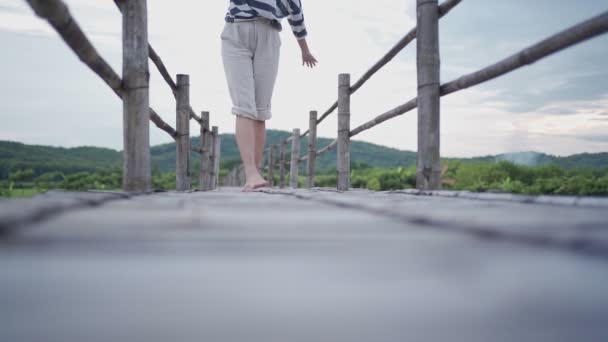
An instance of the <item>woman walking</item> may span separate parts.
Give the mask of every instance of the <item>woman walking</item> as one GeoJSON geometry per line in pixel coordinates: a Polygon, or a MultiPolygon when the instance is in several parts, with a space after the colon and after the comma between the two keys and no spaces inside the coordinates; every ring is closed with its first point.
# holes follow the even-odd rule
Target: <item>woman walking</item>
{"type": "Polygon", "coordinates": [[[308,47],[306,39],[307,34],[300,0],[231,0],[225,19],[226,23],[221,35],[223,65],[232,102],[232,112],[236,117],[235,134],[246,176],[246,184],[241,191],[250,191],[270,184],[260,173],[266,136],[266,128],[265,121],[271,118],[271,101],[279,64],[281,40],[279,33],[282,29],[281,19],[287,17],[293,33],[299,44],[302,55],[302,64],[313,68],[317,62],[308,47]]]}

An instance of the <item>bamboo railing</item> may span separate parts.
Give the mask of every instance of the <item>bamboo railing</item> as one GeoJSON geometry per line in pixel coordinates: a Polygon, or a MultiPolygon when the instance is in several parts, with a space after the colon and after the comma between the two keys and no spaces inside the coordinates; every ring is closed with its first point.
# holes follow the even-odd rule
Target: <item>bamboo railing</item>
{"type": "MultiPolygon", "coordinates": [[[[349,74],[340,74],[338,78],[338,99],[317,119],[317,111],[310,111],[309,129],[300,135],[298,130],[294,129],[291,136],[266,149],[271,156],[263,169],[267,170],[268,178],[273,178],[275,166],[279,168],[279,187],[285,187],[285,166],[290,165],[291,176],[298,176],[299,162],[307,160],[307,188],[314,188],[315,168],[315,158],[337,148],[337,190],[344,191],[349,190],[350,180],[350,139],[360,133],[370,129],[388,120],[418,108],[418,146],[416,176],[416,188],[423,190],[436,190],[442,188],[439,140],[440,97],[471,87],[504,75],[576,44],[608,32],[608,11],[564,30],[510,56],[494,64],[441,85],[439,80],[440,64],[438,30],[438,20],[463,1],[461,0],[447,0],[438,6],[438,0],[417,0],[417,26],[411,30],[351,86],[349,74]],[[387,64],[416,38],[417,42],[418,95],[408,101],[395,107],[352,129],[350,125],[350,97],[367,82],[370,78],[387,64]],[[337,139],[317,151],[317,126],[338,108],[337,139]],[[301,156],[293,144],[299,145],[299,139],[309,134],[307,155],[301,156]],[[286,160],[284,152],[288,143],[292,144],[292,152],[290,160],[286,160]],[[277,161],[274,155],[278,148],[281,152],[277,161]]],[[[242,185],[245,181],[241,165],[230,173],[225,181],[231,185],[242,185]]],[[[298,187],[297,180],[290,179],[290,187],[294,188],[298,187]]]]}
{"type": "Polygon", "coordinates": [[[176,190],[186,191],[191,189],[190,151],[198,152],[201,157],[201,166],[199,174],[199,190],[214,190],[218,184],[220,149],[220,139],[216,125],[209,130],[209,112],[203,112],[199,118],[191,107],[189,89],[191,80],[187,74],[177,74],[175,82],[160,57],[148,42],[147,0],[114,0],[122,16],[123,38],[123,77],[121,78],[99,54],[71,14],[67,5],[61,0],[26,0],[37,16],[49,22],[80,60],[102,79],[123,102],[123,139],[124,143],[123,162],[123,191],[147,192],[152,190],[151,164],[149,134],[149,120],[176,141],[176,190]],[[176,129],[168,124],[149,105],[149,74],[148,59],[153,62],[173,93],[176,101],[176,129]],[[191,146],[189,128],[190,119],[194,119],[201,127],[200,147],[191,146]]]}

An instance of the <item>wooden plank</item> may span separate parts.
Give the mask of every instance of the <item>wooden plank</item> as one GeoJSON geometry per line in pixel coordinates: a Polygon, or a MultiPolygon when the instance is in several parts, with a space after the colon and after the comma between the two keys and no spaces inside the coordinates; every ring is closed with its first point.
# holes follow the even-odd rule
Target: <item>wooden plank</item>
{"type": "Polygon", "coordinates": [[[30,198],[0,198],[0,239],[9,238],[12,234],[16,233],[25,226],[39,223],[71,210],[80,209],[88,207],[97,207],[109,201],[131,198],[135,196],[147,194],[143,192],[134,193],[130,192],[102,191],[79,191],[81,192],[58,190],[49,190],[45,192],[37,194],[30,198]]]}
{"type": "Polygon", "coordinates": [[[300,129],[295,128],[297,129],[293,129],[291,145],[290,171],[290,188],[298,188],[299,170],[299,166],[300,144],[300,129]]]}
{"type": "Polygon", "coordinates": [[[190,172],[190,136],[189,132],[190,114],[190,106],[189,75],[177,74],[177,81],[176,120],[177,133],[176,146],[176,187],[177,191],[187,191],[191,189],[190,172]]]}
{"type": "Polygon", "coordinates": [[[341,191],[345,191],[349,189],[350,185],[350,74],[339,74],[338,99],[338,118],[337,141],[337,189],[341,191]]]}
{"type": "Polygon", "coordinates": [[[490,202],[352,190],[348,192],[289,190],[288,194],[242,193],[237,188],[211,192],[180,193],[171,191],[67,211],[3,239],[0,254],[0,294],[2,325],[0,341],[72,341],[76,323],[79,336],[94,336],[98,340],[165,341],[177,331],[182,340],[267,342],[277,340],[284,341],[379,342],[412,341],[451,341],[457,336],[468,342],[497,341],[497,325],[501,326],[499,341],[543,342],[568,341],[602,342],[608,331],[604,318],[608,315],[608,271],[606,254],[592,253],[606,246],[606,209],[490,202]],[[474,291],[475,303],[463,297],[463,291],[474,291]],[[185,319],[174,319],[177,312],[185,319]]]}
{"type": "Polygon", "coordinates": [[[152,187],[149,133],[150,112],[149,107],[149,80],[148,53],[147,4],[146,0],[133,0],[125,3],[123,10],[123,87],[124,91],[123,104],[123,191],[150,191],[152,187]]]}
{"type": "Polygon", "coordinates": [[[316,159],[317,139],[317,111],[310,111],[309,116],[309,126],[308,147],[307,170],[307,188],[311,188],[315,186],[315,163],[316,159]]]}
{"type": "Polygon", "coordinates": [[[439,92],[440,80],[439,34],[438,25],[438,0],[417,0],[417,17],[418,21],[417,56],[418,108],[418,142],[416,184],[417,189],[441,189],[440,140],[440,96],[439,92]]]}

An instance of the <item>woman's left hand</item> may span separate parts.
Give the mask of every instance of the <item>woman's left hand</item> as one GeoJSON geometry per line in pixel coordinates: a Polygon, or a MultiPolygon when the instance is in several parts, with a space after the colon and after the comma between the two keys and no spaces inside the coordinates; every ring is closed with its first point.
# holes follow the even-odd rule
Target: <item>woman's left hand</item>
{"type": "Polygon", "coordinates": [[[302,54],[302,65],[305,65],[311,68],[317,65],[315,64],[318,63],[314,56],[309,52],[311,51],[303,51],[302,54]]]}
{"type": "Polygon", "coordinates": [[[298,41],[302,54],[302,65],[306,65],[311,68],[315,66],[317,62],[316,58],[312,55],[309,49],[306,39],[304,39],[306,38],[298,40],[298,41]]]}

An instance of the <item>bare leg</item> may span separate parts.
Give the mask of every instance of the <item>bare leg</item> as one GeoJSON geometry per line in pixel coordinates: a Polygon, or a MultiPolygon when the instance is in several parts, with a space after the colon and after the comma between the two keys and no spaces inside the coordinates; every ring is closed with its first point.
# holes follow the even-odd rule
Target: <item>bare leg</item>
{"type": "Polygon", "coordinates": [[[250,190],[267,184],[264,178],[260,174],[256,165],[255,120],[247,118],[241,116],[237,116],[236,121],[236,139],[245,169],[246,179],[246,183],[243,190],[250,190]]]}
{"type": "Polygon", "coordinates": [[[255,121],[254,140],[255,138],[255,163],[260,169],[262,166],[263,158],[266,136],[266,128],[265,121],[255,121]]]}

